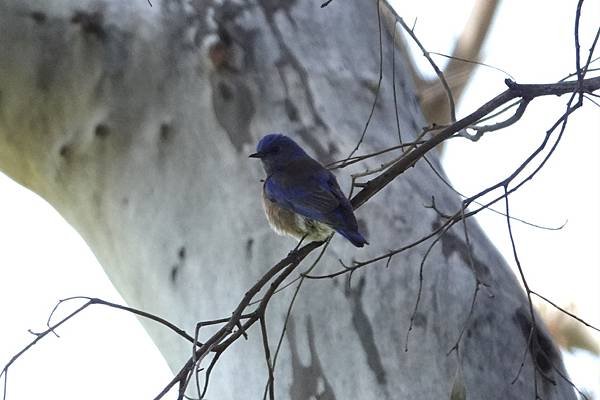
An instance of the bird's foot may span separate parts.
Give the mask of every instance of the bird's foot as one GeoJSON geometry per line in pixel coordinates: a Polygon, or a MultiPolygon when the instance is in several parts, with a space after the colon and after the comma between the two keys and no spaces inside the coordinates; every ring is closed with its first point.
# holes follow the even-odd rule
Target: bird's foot
{"type": "Polygon", "coordinates": [[[305,234],[300,240],[294,249],[291,250],[288,254],[288,256],[292,256],[295,255],[303,242],[308,235],[309,234],[305,234]]]}

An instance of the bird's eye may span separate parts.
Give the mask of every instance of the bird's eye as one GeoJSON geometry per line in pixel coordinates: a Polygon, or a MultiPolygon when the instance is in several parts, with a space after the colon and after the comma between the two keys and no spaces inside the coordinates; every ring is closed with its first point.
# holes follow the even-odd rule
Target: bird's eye
{"type": "Polygon", "coordinates": [[[277,154],[280,150],[280,147],[278,146],[274,146],[271,151],[273,154],[277,154]]]}

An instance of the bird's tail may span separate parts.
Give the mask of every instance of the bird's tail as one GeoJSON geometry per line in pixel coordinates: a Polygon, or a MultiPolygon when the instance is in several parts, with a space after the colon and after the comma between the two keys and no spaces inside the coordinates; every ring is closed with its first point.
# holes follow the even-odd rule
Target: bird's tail
{"type": "Polygon", "coordinates": [[[352,231],[344,229],[340,229],[336,231],[343,236],[351,242],[354,246],[359,247],[363,247],[366,243],[367,245],[369,244],[366,239],[362,236],[362,234],[357,231],[352,231]]]}

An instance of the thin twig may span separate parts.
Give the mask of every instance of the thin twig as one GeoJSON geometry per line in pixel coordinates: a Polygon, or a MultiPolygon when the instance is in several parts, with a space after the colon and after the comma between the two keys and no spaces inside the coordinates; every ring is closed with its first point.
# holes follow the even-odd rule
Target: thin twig
{"type": "MultiPolygon", "coordinates": [[[[531,348],[530,344],[538,329],[532,302],[530,289],[522,268],[518,255],[512,229],[510,218],[506,217],[510,242],[513,253],[513,257],[517,266],[521,280],[526,290],[527,299],[528,303],[531,320],[530,339],[528,343],[528,347],[531,348]]],[[[504,186],[504,190],[505,194],[504,199],[505,203],[506,215],[510,216],[508,193],[508,186],[504,186]]],[[[531,358],[535,369],[536,361],[532,354],[531,358]]],[[[537,399],[537,387],[535,393],[537,399]]],[[[536,371],[534,368],[534,378],[536,371]]]]}
{"type": "Polygon", "coordinates": [[[265,355],[266,362],[268,370],[268,377],[269,375],[267,386],[269,394],[269,400],[275,400],[274,387],[274,375],[272,362],[271,360],[270,349],[268,341],[267,330],[264,315],[259,318],[260,323],[261,331],[263,342],[263,347],[265,355]]]}
{"type": "Polygon", "coordinates": [[[476,270],[473,258],[472,249],[468,232],[466,218],[464,217],[465,205],[463,202],[461,209],[461,217],[465,239],[465,245],[467,249],[468,259],[468,263],[475,279],[475,288],[473,293],[469,310],[466,320],[463,324],[456,341],[452,348],[448,351],[447,355],[448,355],[455,350],[458,356],[460,343],[465,332],[471,320],[474,311],[477,298],[481,285],[483,285],[476,270]]]}
{"type": "Polygon", "coordinates": [[[476,142],[482,137],[484,133],[496,131],[507,127],[512,125],[517,122],[521,118],[525,111],[529,103],[529,99],[524,98],[520,101],[519,106],[513,115],[505,120],[490,125],[470,127],[477,132],[473,135],[468,134],[463,131],[465,133],[459,133],[460,136],[467,138],[472,141],[476,142]]]}
{"type": "Polygon", "coordinates": [[[467,59],[455,56],[448,55],[443,53],[431,51],[429,51],[429,54],[431,54],[443,57],[450,59],[459,61],[467,63],[474,64],[490,68],[500,72],[504,74],[510,78],[510,79],[515,80],[515,78],[509,73],[505,70],[486,63],[467,59]]]}
{"type": "MultiPolygon", "coordinates": [[[[317,257],[310,267],[307,270],[300,274],[299,279],[300,280],[294,291],[292,298],[289,304],[286,312],[284,321],[278,341],[274,355],[273,360],[272,366],[274,371],[276,367],[278,357],[283,341],[284,337],[292,310],[294,304],[305,279],[305,275],[314,269],[320,261],[325,253],[331,241],[332,235],[325,244],[317,257]]],[[[263,400],[266,399],[267,392],[268,386],[268,381],[263,395],[263,400]]],[[[294,279],[295,282],[298,279],[294,279]]]]}
{"type": "Polygon", "coordinates": [[[548,299],[548,298],[533,290],[531,290],[531,294],[532,294],[538,297],[563,313],[578,321],[584,325],[590,328],[599,332],[600,332],[600,328],[597,327],[587,322],[576,315],[559,306],[555,303],[548,299]]]}
{"type": "MultiPolygon", "coordinates": [[[[459,191],[450,184],[435,167],[426,155],[423,159],[438,178],[446,186],[453,192],[459,196],[464,199],[469,197],[459,191]]],[[[560,225],[556,227],[552,227],[540,225],[511,215],[510,218],[513,220],[532,227],[543,230],[556,231],[563,229],[566,225],[566,221],[560,225]]],[[[505,217],[506,215],[502,212],[486,205],[478,201],[474,200],[471,203],[481,206],[486,210],[501,216],[505,217]]]]}
{"type": "Polygon", "coordinates": [[[396,86],[396,56],[395,52],[396,48],[396,43],[397,31],[396,27],[397,21],[394,24],[393,36],[392,57],[392,78],[393,98],[395,114],[396,126],[398,137],[399,144],[402,145],[403,143],[400,126],[400,122],[398,112],[398,106],[396,86]]]}
{"type": "Polygon", "coordinates": [[[376,0],[377,14],[378,23],[379,43],[379,73],[378,80],[373,101],[370,112],[360,137],[359,140],[352,151],[350,153],[347,158],[348,159],[352,158],[364,140],[370,123],[372,118],[374,114],[375,109],[379,96],[382,81],[383,77],[383,48],[382,31],[381,20],[380,1],[382,0],[376,0]]]}
{"type": "Polygon", "coordinates": [[[411,330],[412,332],[414,321],[416,316],[422,293],[423,283],[423,273],[425,262],[434,247],[441,239],[447,232],[451,225],[448,225],[445,229],[441,230],[439,234],[430,245],[427,249],[421,261],[419,269],[419,282],[417,296],[411,316],[409,322],[409,326],[406,333],[405,342],[405,352],[409,351],[408,350],[408,341],[411,330]]]}
{"type": "Polygon", "coordinates": [[[456,122],[456,118],[455,103],[451,90],[443,73],[431,57],[429,52],[425,48],[417,37],[412,29],[410,29],[401,16],[390,6],[389,7],[390,11],[395,17],[397,21],[403,28],[413,40],[420,49],[423,55],[427,60],[434,70],[444,89],[447,95],[449,104],[450,114],[450,118],[452,122],[456,122]]]}
{"type": "MultiPolygon", "coordinates": [[[[196,359],[202,359],[210,352],[222,353],[255,323],[263,316],[269,301],[273,294],[282,283],[295,269],[305,257],[315,249],[323,245],[324,242],[312,242],[291,253],[286,257],[276,264],[255,283],[246,293],[234,311],[229,321],[207,340],[196,352],[196,359]],[[235,331],[232,330],[240,322],[240,317],[253,299],[266,284],[272,280],[272,282],[257,309],[242,325],[242,329],[235,331]]],[[[155,400],[163,398],[170,390],[176,384],[183,382],[189,371],[193,368],[194,364],[193,357],[189,359],[175,376],[163,389],[155,398],[155,400]]]]}
{"type": "MultiPolygon", "coordinates": [[[[326,165],[327,168],[331,170],[337,169],[341,169],[352,164],[390,152],[399,149],[403,150],[408,147],[415,147],[426,142],[423,140],[417,140],[412,142],[411,142],[389,147],[381,150],[366,154],[332,162],[326,165]]],[[[429,131],[431,128],[426,128],[425,130],[429,131]]]]}

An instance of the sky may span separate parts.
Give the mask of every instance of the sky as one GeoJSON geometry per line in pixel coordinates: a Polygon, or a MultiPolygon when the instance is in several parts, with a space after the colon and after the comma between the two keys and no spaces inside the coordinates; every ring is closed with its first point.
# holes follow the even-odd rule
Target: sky
{"type": "MultiPolygon", "coordinates": [[[[571,117],[562,143],[548,164],[536,178],[510,198],[511,214],[541,225],[555,227],[567,222],[560,231],[540,230],[514,222],[513,227],[520,258],[528,280],[534,289],[564,306],[573,305],[577,314],[596,326],[600,325],[600,169],[600,114],[596,106],[588,104],[571,117]]],[[[80,295],[93,296],[124,304],[87,246],[74,230],[42,199],[0,174],[0,314],[3,320],[0,335],[0,364],[4,363],[33,337],[27,330],[42,331],[51,310],[59,299],[80,295]]],[[[49,336],[31,350],[10,369],[8,392],[10,400],[39,398],[81,399],[151,399],[172,376],[165,362],[136,319],[127,314],[99,306],[85,311],[58,332],[61,337],[49,336]]],[[[483,50],[483,61],[507,71],[520,83],[544,83],[556,81],[574,70],[573,26],[575,1],[525,1],[505,0],[501,5],[483,50]]],[[[540,143],[546,131],[563,111],[567,99],[553,97],[533,101],[523,119],[513,127],[486,135],[476,144],[463,139],[449,142],[443,157],[444,167],[454,186],[464,194],[472,194],[505,177],[540,143]]],[[[418,16],[415,32],[428,50],[449,53],[469,13],[472,1],[421,1],[401,2],[397,10],[409,24],[418,16]]],[[[489,68],[478,68],[457,110],[459,119],[504,90],[504,74],[489,68]]],[[[564,355],[573,381],[600,395],[600,360],[583,352],[564,355]]],[[[481,213],[478,221],[509,263],[514,265],[504,217],[489,213],[481,213]]],[[[600,12],[600,0],[589,0],[584,3],[582,25],[582,50],[588,49],[600,12]]],[[[416,58],[423,71],[430,73],[427,62],[417,53],[416,58]]],[[[65,313],[78,304],[64,305],[65,313]]],[[[441,67],[445,59],[435,58],[441,67]]]]}

